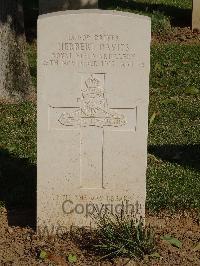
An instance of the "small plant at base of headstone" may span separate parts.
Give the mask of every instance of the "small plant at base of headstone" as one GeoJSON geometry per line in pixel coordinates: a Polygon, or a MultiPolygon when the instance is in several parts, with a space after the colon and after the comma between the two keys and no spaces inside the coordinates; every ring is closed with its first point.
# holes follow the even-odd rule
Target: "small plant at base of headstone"
{"type": "Polygon", "coordinates": [[[134,259],[143,259],[145,255],[150,255],[155,253],[155,235],[153,229],[149,226],[145,227],[142,221],[136,221],[135,217],[126,216],[123,214],[119,216],[115,215],[110,215],[106,214],[97,220],[98,229],[97,230],[97,239],[98,244],[93,247],[104,256],[101,258],[109,258],[124,257],[134,259]]]}

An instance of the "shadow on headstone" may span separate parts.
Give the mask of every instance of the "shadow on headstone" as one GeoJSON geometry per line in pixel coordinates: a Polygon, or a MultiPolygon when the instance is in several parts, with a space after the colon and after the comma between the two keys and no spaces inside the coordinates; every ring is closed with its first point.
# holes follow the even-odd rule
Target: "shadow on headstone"
{"type": "Polygon", "coordinates": [[[152,154],[157,157],[162,159],[163,161],[167,161],[172,163],[176,163],[180,165],[187,166],[190,168],[197,169],[195,170],[200,170],[200,145],[195,144],[197,145],[150,145],[148,148],[148,153],[152,154]]]}
{"type": "Polygon", "coordinates": [[[36,224],[36,165],[32,164],[26,159],[17,158],[6,150],[0,150],[0,199],[5,205],[7,210],[8,216],[8,224],[16,226],[27,226],[35,228],[36,224]]]}
{"type": "Polygon", "coordinates": [[[138,2],[130,0],[125,1],[123,0],[109,0],[111,1],[105,0],[100,0],[99,3],[99,8],[106,9],[117,9],[115,8],[129,9],[129,10],[148,13],[159,12],[171,18],[171,25],[177,27],[189,27],[191,26],[192,16],[192,10],[190,9],[183,9],[176,7],[164,4],[152,4],[148,3],[138,2]]]}

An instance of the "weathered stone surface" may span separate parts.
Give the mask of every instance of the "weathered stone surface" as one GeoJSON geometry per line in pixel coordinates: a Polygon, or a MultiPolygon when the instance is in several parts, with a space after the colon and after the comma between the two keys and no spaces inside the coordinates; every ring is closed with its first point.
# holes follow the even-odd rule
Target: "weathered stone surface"
{"type": "Polygon", "coordinates": [[[200,32],[200,0],[193,0],[193,7],[192,22],[192,29],[195,30],[199,30],[200,32]]]}
{"type": "Polygon", "coordinates": [[[39,0],[39,4],[40,14],[44,14],[52,12],[60,11],[69,10],[81,9],[98,8],[98,0],[39,0]]]}
{"type": "Polygon", "coordinates": [[[133,211],[136,217],[145,216],[147,146],[148,114],[150,55],[150,19],[143,16],[119,12],[82,10],[82,11],[69,11],[40,16],[38,23],[38,184],[38,227],[47,226],[54,229],[60,226],[68,227],[72,224],[82,226],[90,224],[91,219],[89,214],[95,211],[102,214],[106,208],[115,213],[120,212],[122,201],[125,206],[127,212],[133,211]]]}

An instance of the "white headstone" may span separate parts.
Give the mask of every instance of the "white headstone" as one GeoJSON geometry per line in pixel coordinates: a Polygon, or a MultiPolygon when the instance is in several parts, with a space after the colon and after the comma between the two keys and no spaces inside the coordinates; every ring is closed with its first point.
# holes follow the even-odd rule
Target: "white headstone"
{"type": "Polygon", "coordinates": [[[150,41],[151,23],[148,17],[128,13],[96,10],[82,10],[61,12],[39,17],[38,24],[38,184],[38,227],[54,227],[75,225],[82,226],[89,225],[91,221],[90,213],[102,213],[106,210],[118,214],[122,205],[127,212],[133,212],[136,217],[145,216],[147,150],[148,112],[150,57],[150,41]]]}
{"type": "Polygon", "coordinates": [[[200,0],[193,0],[193,7],[192,22],[192,29],[195,30],[199,30],[200,32],[200,0]]]}

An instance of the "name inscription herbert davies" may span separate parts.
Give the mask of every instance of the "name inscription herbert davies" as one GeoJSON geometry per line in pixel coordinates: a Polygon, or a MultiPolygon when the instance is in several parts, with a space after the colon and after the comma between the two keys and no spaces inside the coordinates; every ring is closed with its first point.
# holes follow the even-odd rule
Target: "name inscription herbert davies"
{"type": "MultiPolygon", "coordinates": [[[[74,34],[70,33],[72,34],[67,34],[63,41],[59,41],[57,44],[57,49],[47,58],[43,60],[43,66],[63,66],[86,67],[110,67],[129,68],[133,68],[135,64],[135,53],[134,49],[130,47],[129,43],[123,41],[120,35],[112,34],[74,34]]],[[[144,68],[144,63],[140,62],[139,65],[144,68]]]]}

